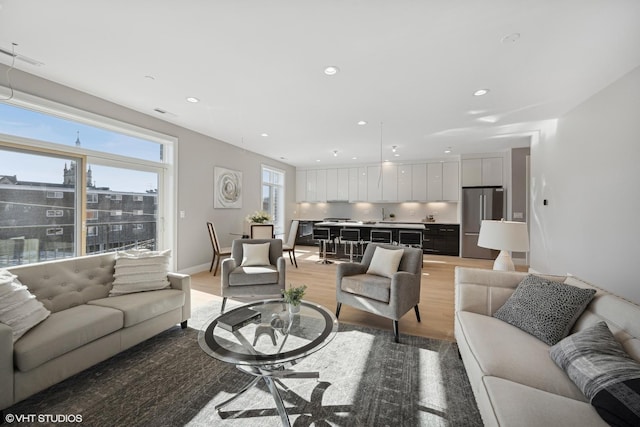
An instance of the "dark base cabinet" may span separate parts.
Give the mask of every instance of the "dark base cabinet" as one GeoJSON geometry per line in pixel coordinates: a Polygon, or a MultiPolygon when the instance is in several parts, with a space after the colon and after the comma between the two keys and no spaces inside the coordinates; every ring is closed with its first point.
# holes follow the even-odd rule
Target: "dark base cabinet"
{"type": "Polygon", "coordinates": [[[429,254],[444,255],[459,256],[459,244],[460,228],[458,224],[426,224],[423,234],[423,252],[429,254]]]}

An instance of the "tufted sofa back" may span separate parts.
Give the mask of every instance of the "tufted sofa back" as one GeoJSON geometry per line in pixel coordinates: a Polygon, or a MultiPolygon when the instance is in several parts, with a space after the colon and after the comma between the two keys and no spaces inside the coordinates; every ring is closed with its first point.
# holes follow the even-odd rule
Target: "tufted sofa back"
{"type": "Polygon", "coordinates": [[[115,262],[115,253],[105,253],[107,254],[92,255],[18,266],[7,269],[17,276],[20,282],[26,286],[46,308],[52,312],[58,312],[87,302],[91,300],[107,297],[112,286],[115,262]]]}

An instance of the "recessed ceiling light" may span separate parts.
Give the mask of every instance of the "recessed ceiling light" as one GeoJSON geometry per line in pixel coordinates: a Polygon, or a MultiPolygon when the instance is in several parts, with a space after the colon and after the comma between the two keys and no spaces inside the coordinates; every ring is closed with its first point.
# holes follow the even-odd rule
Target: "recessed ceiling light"
{"type": "Polygon", "coordinates": [[[270,136],[266,133],[262,133],[261,136],[263,137],[267,137],[270,136]]]}
{"type": "Polygon", "coordinates": [[[155,77],[151,75],[145,75],[144,78],[151,80],[155,80],[155,77]]]}
{"type": "Polygon", "coordinates": [[[392,152],[393,152],[395,153],[397,149],[397,145],[393,145],[392,148],[392,152]]]}
{"type": "Polygon", "coordinates": [[[513,33],[503,37],[501,40],[501,42],[505,44],[510,43],[515,43],[520,37],[520,33],[513,33]]]}
{"type": "Polygon", "coordinates": [[[320,162],[322,160],[318,159],[317,158],[316,162],[320,162]]]}
{"type": "Polygon", "coordinates": [[[399,157],[401,155],[397,153],[393,155],[396,157],[399,157]]]}
{"type": "Polygon", "coordinates": [[[186,100],[191,103],[198,103],[199,101],[199,99],[195,97],[187,97],[186,100]]]}
{"type": "Polygon", "coordinates": [[[333,150],[332,152],[334,157],[337,157],[338,153],[338,150],[333,150]]]}
{"type": "Polygon", "coordinates": [[[445,154],[450,154],[452,152],[450,147],[445,150],[444,151],[445,154]]]}
{"type": "Polygon", "coordinates": [[[352,160],[357,160],[357,157],[352,157],[352,160]]]}
{"type": "Polygon", "coordinates": [[[327,76],[332,76],[338,73],[339,72],[339,68],[336,66],[327,66],[324,70],[324,74],[329,75],[327,76]]]}
{"type": "Polygon", "coordinates": [[[486,95],[489,91],[489,89],[479,89],[472,94],[475,96],[481,96],[486,95]]]}
{"type": "Polygon", "coordinates": [[[363,126],[367,124],[367,121],[361,120],[357,122],[358,125],[363,126]]]}

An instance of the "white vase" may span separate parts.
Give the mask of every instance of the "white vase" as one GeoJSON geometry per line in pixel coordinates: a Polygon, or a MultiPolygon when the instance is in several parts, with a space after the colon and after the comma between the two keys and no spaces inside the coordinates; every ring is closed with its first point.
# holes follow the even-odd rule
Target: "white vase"
{"type": "Polygon", "coordinates": [[[288,304],[289,313],[294,314],[299,313],[300,309],[300,305],[288,304]]]}

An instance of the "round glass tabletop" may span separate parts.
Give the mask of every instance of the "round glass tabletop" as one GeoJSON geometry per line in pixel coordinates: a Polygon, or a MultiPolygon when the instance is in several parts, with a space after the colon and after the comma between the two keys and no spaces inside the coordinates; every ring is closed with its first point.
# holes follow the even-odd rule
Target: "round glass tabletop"
{"type": "Polygon", "coordinates": [[[289,313],[288,305],[279,299],[256,302],[240,306],[215,317],[207,322],[207,327],[199,332],[198,341],[201,348],[209,355],[220,360],[238,365],[262,366],[286,363],[306,356],[320,349],[333,339],[338,329],[338,321],[334,314],[321,305],[305,301],[301,301],[299,313],[289,313]]]}

